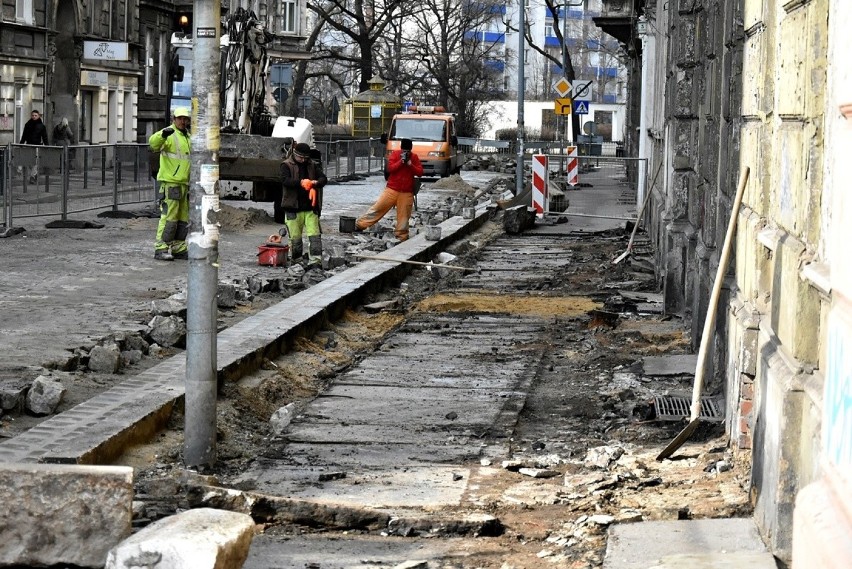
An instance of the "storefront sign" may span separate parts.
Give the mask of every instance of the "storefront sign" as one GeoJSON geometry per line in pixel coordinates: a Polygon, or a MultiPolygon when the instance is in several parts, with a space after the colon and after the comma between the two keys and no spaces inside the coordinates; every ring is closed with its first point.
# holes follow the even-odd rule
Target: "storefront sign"
{"type": "Polygon", "coordinates": [[[81,78],[80,82],[81,86],[100,87],[108,87],[108,73],[95,71],[81,70],[81,78]]]}
{"type": "Polygon", "coordinates": [[[83,58],[91,60],[124,61],[128,61],[128,43],[124,42],[90,41],[84,41],[84,51],[83,58]]]}

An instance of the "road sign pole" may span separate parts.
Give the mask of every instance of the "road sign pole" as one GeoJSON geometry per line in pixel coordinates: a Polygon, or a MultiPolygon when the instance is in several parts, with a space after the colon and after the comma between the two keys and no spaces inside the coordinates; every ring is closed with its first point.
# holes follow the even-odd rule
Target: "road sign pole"
{"type": "Polygon", "coordinates": [[[192,79],[192,123],[189,219],[187,285],[187,320],[185,386],[184,460],[186,467],[197,468],[214,465],[217,459],[217,299],[219,252],[219,166],[218,161],[219,139],[205,134],[219,127],[220,96],[219,83],[220,3],[195,0],[193,6],[196,26],[194,35],[193,64],[196,70],[210,70],[204,73],[194,73],[192,79]]]}

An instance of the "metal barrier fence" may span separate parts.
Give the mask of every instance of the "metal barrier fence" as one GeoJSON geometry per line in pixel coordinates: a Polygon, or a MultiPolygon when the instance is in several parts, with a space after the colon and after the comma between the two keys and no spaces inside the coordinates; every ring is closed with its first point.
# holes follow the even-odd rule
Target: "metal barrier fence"
{"type": "Polygon", "coordinates": [[[369,174],[382,172],[384,167],[384,147],[377,138],[334,141],[315,141],[315,147],[321,152],[325,174],[330,179],[341,179],[358,174],[369,174]]]}
{"type": "Polygon", "coordinates": [[[148,148],[146,144],[80,145],[64,146],[42,146],[11,144],[2,149],[0,160],[0,191],[2,211],[0,224],[11,227],[16,219],[48,216],[65,220],[69,214],[106,209],[116,210],[122,205],[154,203],[156,194],[155,180],[150,176],[148,148]]]}
{"type": "MultiPolygon", "coordinates": [[[[559,141],[524,141],[525,154],[538,153],[549,154],[565,154],[567,146],[576,146],[580,156],[606,156],[617,157],[623,155],[623,146],[617,142],[604,142],[592,143],[580,142],[576,143],[559,141]]],[[[499,140],[458,137],[460,151],[466,154],[517,154],[517,141],[499,140]]]]}
{"type": "MultiPolygon", "coordinates": [[[[117,210],[120,206],[156,203],[156,183],[150,174],[148,145],[144,144],[41,146],[11,144],[0,148],[0,225],[12,227],[15,220],[45,216],[66,220],[68,215],[89,211],[110,209],[117,210]]],[[[316,146],[322,154],[326,175],[331,179],[343,179],[360,174],[382,173],[384,166],[384,146],[376,139],[317,141],[316,146]]],[[[644,194],[647,174],[644,159],[615,157],[616,143],[604,147],[599,155],[585,155],[580,147],[579,157],[580,181],[584,182],[584,175],[625,179],[635,188],[639,200],[644,194]]],[[[564,146],[557,142],[533,142],[526,146],[525,159],[530,160],[533,153],[547,153],[551,158],[551,171],[564,173],[567,161],[564,146]]],[[[472,154],[494,150],[498,153],[509,153],[513,146],[507,141],[488,141],[480,139],[459,139],[461,152],[472,154]]]]}
{"type": "MultiPolygon", "coordinates": [[[[157,203],[157,184],[150,174],[148,144],[132,144],[45,146],[12,144],[0,148],[0,226],[12,227],[16,220],[37,217],[50,217],[65,220],[68,215],[90,211],[110,209],[117,210],[121,206],[157,203]]],[[[377,138],[360,140],[320,141],[315,144],[322,154],[326,175],[331,179],[343,179],[360,174],[381,173],[384,167],[384,147],[377,138]]]]}
{"type": "MultiPolygon", "coordinates": [[[[551,182],[555,182],[567,190],[583,188],[587,194],[599,190],[620,187],[624,189],[617,199],[618,203],[612,205],[638,205],[643,199],[649,181],[648,176],[647,159],[609,156],[577,156],[576,186],[568,186],[569,171],[567,157],[563,154],[548,154],[548,169],[551,182]]],[[[551,195],[551,211],[555,213],[563,211],[560,196],[555,201],[551,195]]],[[[566,206],[570,196],[566,196],[566,206]]]]}

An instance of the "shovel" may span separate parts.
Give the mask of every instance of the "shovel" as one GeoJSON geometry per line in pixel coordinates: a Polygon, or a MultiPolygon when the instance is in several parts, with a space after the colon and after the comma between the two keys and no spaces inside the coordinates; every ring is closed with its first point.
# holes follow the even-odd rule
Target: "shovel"
{"type": "Polygon", "coordinates": [[[623,260],[631,253],[634,239],[638,228],[645,210],[649,202],[655,182],[662,166],[663,162],[661,160],[650,186],[648,187],[646,195],[639,211],[625,252],[612,261],[612,264],[618,264],[623,260]]]}
{"type": "Polygon", "coordinates": [[[730,254],[731,247],[737,223],[738,215],[749,174],[749,167],[745,166],[741,172],[737,192],[732,207],[730,220],[725,238],[710,300],[708,306],[697,359],[691,406],[690,422],[656,458],[659,462],[669,457],[688,440],[698,426],[701,406],[700,397],[703,385],[705,363],[710,342],[712,338],[715,321],[716,309],[730,254]]]}

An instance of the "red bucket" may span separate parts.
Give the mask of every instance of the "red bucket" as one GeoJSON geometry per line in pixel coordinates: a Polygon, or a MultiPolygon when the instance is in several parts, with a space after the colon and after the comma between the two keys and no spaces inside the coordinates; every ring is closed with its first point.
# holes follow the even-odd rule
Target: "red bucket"
{"type": "Polygon", "coordinates": [[[288,257],[289,249],[289,245],[263,245],[258,247],[258,264],[260,265],[277,267],[278,266],[286,266],[288,257]]]}

